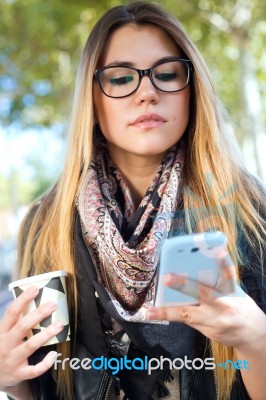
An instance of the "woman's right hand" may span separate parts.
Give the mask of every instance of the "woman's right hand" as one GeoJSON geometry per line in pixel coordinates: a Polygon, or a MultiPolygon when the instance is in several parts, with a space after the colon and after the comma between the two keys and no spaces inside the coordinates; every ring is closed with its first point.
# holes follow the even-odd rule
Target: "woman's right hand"
{"type": "Polygon", "coordinates": [[[23,381],[38,377],[47,371],[53,364],[57,356],[56,351],[50,351],[41,362],[35,365],[29,365],[28,358],[32,354],[50,339],[59,333],[63,329],[63,325],[59,322],[53,323],[43,331],[34,335],[25,341],[23,340],[26,336],[29,330],[44,319],[50,315],[56,310],[57,306],[53,301],[42,305],[25,316],[21,316],[31,301],[37,296],[39,290],[36,286],[31,286],[26,290],[14,301],[10,305],[0,323],[0,390],[7,392],[13,387],[21,385],[23,381]]]}

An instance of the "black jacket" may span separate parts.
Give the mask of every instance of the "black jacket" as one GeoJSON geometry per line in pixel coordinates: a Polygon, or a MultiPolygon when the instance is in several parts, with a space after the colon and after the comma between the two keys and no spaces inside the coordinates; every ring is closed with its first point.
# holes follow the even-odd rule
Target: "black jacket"
{"type": "MultiPolygon", "coordinates": [[[[79,307],[77,341],[72,356],[80,359],[87,358],[91,359],[101,356],[111,356],[105,331],[107,331],[110,323],[109,301],[105,297],[105,291],[97,281],[97,277],[95,269],[82,235],[79,219],[77,217],[75,232],[75,253],[78,281],[79,307]]],[[[145,400],[152,399],[152,394],[157,387],[163,398],[167,391],[163,382],[169,377],[169,370],[162,371],[158,370],[149,376],[145,371],[131,371],[127,374],[123,370],[119,375],[119,379],[107,371],[88,370],[81,369],[74,371],[74,386],[75,400],[99,400],[108,399],[109,387],[115,388],[118,392],[120,384],[130,400],[145,400]]],[[[130,337],[131,341],[128,351],[128,357],[137,357],[144,358],[145,355],[151,357],[169,356],[169,350],[164,342],[164,336],[170,336],[176,329],[177,323],[171,323],[162,330],[154,335],[155,325],[124,322],[119,321],[123,329],[130,337]]],[[[214,375],[212,370],[189,370],[184,368],[179,371],[180,375],[180,382],[181,400],[216,400],[216,391],[214,375]]],[[[245,266],[241,267],[241,279],[243,287],[266,313],[266,280],[262,273],[259,260],[256,255],[243,241],[241,245],[246,254],[245,266]]],[[[34,400],[58,400],[56,393],[56,383],[51,372],[49,371],[31,383],[34,400]]],[[[192,351],[194,358],[199,357],[204,358],[209,356],[206,350],[206,338],[198,332],[182,324],[178,324],[178,330],[183,325],[181,333],[188,337],[189,347],[184,347],[184,354],[192,351]]],[[[230,400],[245,400],[249,399],[243,384],[240,372],[237,373],[230,400]]],[[[31,363],[36,363],[49,351],[51,347],[39,349],[30,359],[31,363]]],[[[266,266],[264,261],[264,271],[266,271],[266,266]]]]}

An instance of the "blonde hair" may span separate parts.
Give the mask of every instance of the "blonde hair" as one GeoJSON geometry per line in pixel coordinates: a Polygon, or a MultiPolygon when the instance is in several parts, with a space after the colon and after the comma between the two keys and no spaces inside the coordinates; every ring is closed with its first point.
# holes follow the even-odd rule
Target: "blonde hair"
{"type": "MultiPolygon", "coordinates": [[[[218,228],[227,234],[229,241],[229,249],[236,265],[242,260],[236,244],[236,228],[241,220],[243,226],[249,227],[260,244],[265,230],[261,219],[256,209],[261,202],[260,192],[253,177],[247,173],[239,161],[225,132],[222,109],[217,99],[206,65],[195,46],[190,40],[179,23],[165,11],[152,3],[137,2],[124,6],[118,6],[108,11],[98,22],[92,31],[85,46],[78,72],[72,112],[69,127],[69,144],[64,169],[56,185],[35,204],[21,229],[19,253],[19,265],[22,277],[32,273],[32,265],[35,274],[63,268],[69,275],[68,296],[71,313],[76,319],[78,302],[74,256],[74,226],[75,200],[81,183],[89,166],[93,149],[94,121],[93,98],[93,74],[99,64],[107,39],[111,32],[123,25],[130,23],[138,25],[152,24],[167,32],[187,58],[193,62],[194,70],[191,88],[190,123],[184,136],[187,150],[184,172],[184,183],[183,200],[186,224],[190,232],[203,231],[218,228]]],[[[217,369],[218,400],[229,399],[235,371],[217,369]]],[[[69,400],[73,398],[71,370],[58,371],[58,394],[69,400]]],[[[234,358],[234,349],[211,342],[212,355],[221,362],[234,358]]],[[[58,345],[58,351],[69,358],[70,348],[68,343],[58,345]]]]}

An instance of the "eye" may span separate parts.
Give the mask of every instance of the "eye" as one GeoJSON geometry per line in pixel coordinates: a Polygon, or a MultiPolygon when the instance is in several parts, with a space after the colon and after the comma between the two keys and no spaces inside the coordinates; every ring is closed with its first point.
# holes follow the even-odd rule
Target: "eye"
{"type": "Polygon", "coordinates": [[[116,78],[110,78],[110,84],[113,85],[124,85],[133,81],[134,79],[134,77],[129,75],[127,76],[123,76],[116,78]]]}
{"type": "Polygon", "coordinates": [[[178,75],[174,72],[165,72],[163,73],[157,73],[155,76],[155,78],[161,81],[167,82],[173,80],[177,79],[178,77],[178,75]]]}

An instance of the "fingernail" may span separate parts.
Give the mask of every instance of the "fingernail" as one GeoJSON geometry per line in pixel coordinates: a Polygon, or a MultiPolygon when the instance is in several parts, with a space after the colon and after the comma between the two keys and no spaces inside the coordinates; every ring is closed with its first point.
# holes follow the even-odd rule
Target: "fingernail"
{"type": "Polygon", "coordinates": [[[57,321],[53,323],[54,328],[60,330],[58,329],[63,329],[64,325],[61,323],[63,322],[57,321]]]}
{"type": "Polygon", "coordinates": [[[48,302],[46,305],[47,309],[51,309],[52,310],[57,308],[57,304],[55,302],[51,301],[52,302],[48,302]]]}
{"type": "Polygon", "coordinates": [[[57,359],[58,355],[59,354],[55,351],[53,351],[49,353],[48,356],[49,361],[53,362],[57,359]]]}
{"type": "Polygon", "coordinates": [[[185,277],[173,275],[167,274],[164,278],[164,284],[167,286],[172,287],[178,289],[182,287],[183,287],[186,282],[186,278],[185,277]]]}
{"type": "Polygon", "coordinates": [[[148,309],[147,315],[147,319],[156,319],[156,311],[151,309],[149,311],[148,309]]]}
{"type": "Polygon", "coordinates": [[[37,293],[38,289],[39,291],[38,287],[34,286],[31,286],[27,288],[26,291],[28,294],[32,294],[37,293]]]}
{"type": "Polygon", "coordinates": [[[173,279],[172,275],[165,275],[164,280],[164,284],[168,286],[174,285],[173,284],[173,279]]]}

